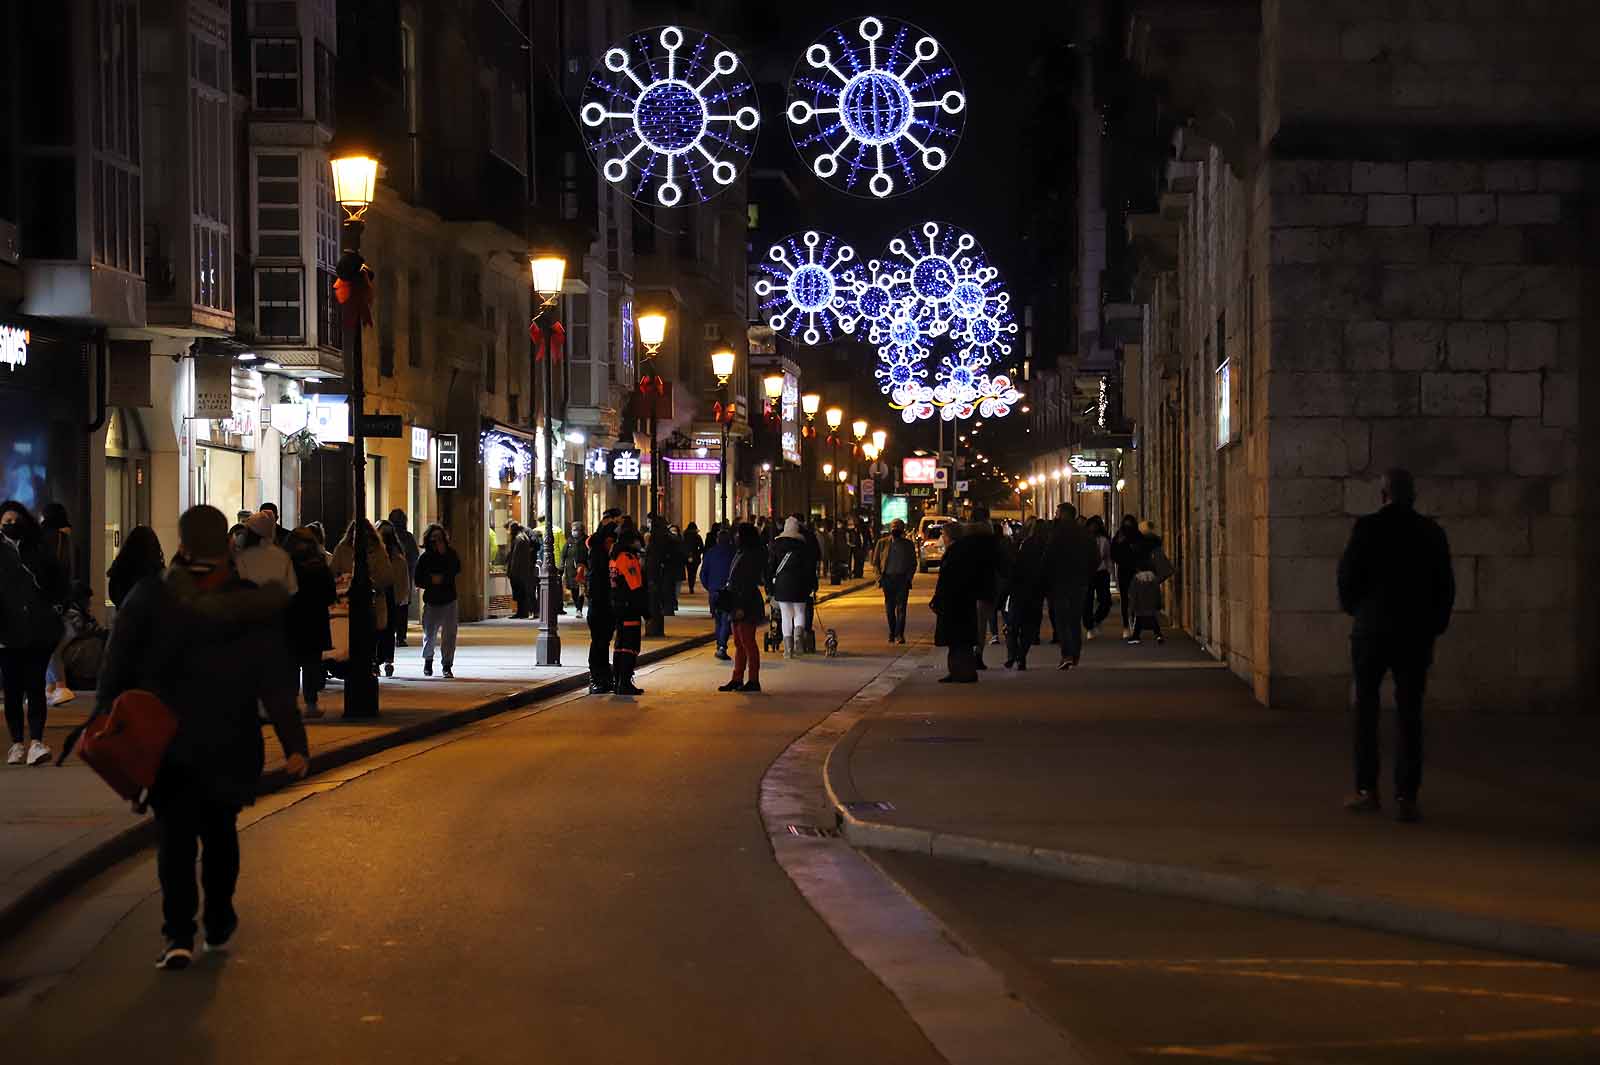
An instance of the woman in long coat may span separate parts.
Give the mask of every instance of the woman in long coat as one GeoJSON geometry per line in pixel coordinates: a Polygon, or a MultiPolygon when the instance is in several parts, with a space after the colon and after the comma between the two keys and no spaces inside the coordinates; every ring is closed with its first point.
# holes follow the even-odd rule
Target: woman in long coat
{"type": "Polygon", "coordinates": [[[966,535],[963,527],[954,522],[947,522],[941,534],[946,546],[930,606],[936,614],[935,645],[947,648],[948,673],[939,683],[977,683],[975,648],[980,635],[977,608],[979,589],[992,583],[992,576],[981,573],[980,545],[966,535]]]}

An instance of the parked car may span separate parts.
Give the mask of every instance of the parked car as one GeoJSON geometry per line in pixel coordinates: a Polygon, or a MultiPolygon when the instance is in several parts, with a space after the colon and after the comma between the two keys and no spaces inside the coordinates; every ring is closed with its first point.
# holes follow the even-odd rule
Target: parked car
{"type": "Polygon", "coordinates": [[[944,549],[940,537],[946,523],[955,520],[951,517],[943,515],[925,515],[920,520],[916,535],[916,545],[919,572],[926,572],[941,563],[944,549]]]}

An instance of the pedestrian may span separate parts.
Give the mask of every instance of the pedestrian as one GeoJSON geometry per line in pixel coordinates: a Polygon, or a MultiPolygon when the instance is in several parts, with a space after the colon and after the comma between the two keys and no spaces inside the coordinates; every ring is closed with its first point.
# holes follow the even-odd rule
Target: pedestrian
{"type": "MultiPolygon", "coordinates": [[[[642,627],[652,608],[641,555],[642,546],[636,530],[624,527],[619,533],[616,545],[612,550],[610,564],[612,613],[616,620],[616,632],[613,656],[614,694],[636,696],[645,692],[634,684],[633,679],[642,642],[642,627]]],[[[658,534],[665,535],[665,528],[658,517],[655,528],[658,534]]]]}
{"type": "Polygon", "coordinates": [[[1354,618],[1351,640],[1356,709],[1354,742],[1356,790],[1344,805],[1354,812],[1372,811],[1381,808],[1378,786],[1380,755],[1378,735],[1379,695],[1384,674],[1393,673],[1398,720],[1394,781],[1397,820],[1409,822],[1420,820],[1419,796],[1423,753],[1422,703],[1435,640],[1447,630],[1454,604],[1455,584],[1447,536],[1435,521],[1417,513],[1415,481],[1407,469],[1390,469],[1381,480],[1381,510],[1358,519],[1338,568],[1338,590],[1342,609],[1354,618]]]}
{"type": "Polygon", "coordinates": [[[846,523],[846,539],[849,555],[847,575],[854,579],[861,578],[864,565],[866,544],[859,519],[853,515],[846,523]]]}
{"type": "Polygon", "coordinates": [[[403,509],[396,508],[390,511],[388,519],[404,551],[405,563],[404,574],[396,573],[396,586],[404,585],[407,605],[391,622],[396,646],[402,648],[408,646],[408,629],[411,597],[410,591],[414,586],[414,574],[420,551],[416,538],[408,528],[408,516],[403,509]]]}
{"type": "Polygon", "coordinates": [[[686,558],[686,568],[688,591],[691,596],[695,593],[696,576],[700,568],[706,547],[706,543],[698,529],[697,524],[691,521],[683,532],[683,547],[686,558]]]}
{"type": "Polygon", "coordinates": [[[702,586],[708,594],[708,602],[715,621],[714,635],[716,646],[715,658],[724,661],[731,660],[726,648],[732,633],[732,618],[729,612],[718,605],[719,594],[726,585],[730,574],[735,553],[732,529],[719,525],[713,527],[711,544],[705,551],[700,575],[702,586]]]}
{"type": "Polygon", "coordinates": [[[760,652],[755,633],[764,618],[763,585],[768,559],[767,549],[754,525],[746,523],[739,525],[735,554],[731,562],[727,583],[718,596],[718,606],[729,614],[736,648],[732,676],[718,691],[760,693],[760,652]]]}
{"type": "Polygon", "coordinates": [[[285,546],[295,570],[297,590],[290,598],[287,613],[287,642],[293,661],[298,668],[301,692],[304,702],[303,716],[308,719],[319,719],[324,715],[319,706],[320,694],[325,687],[327,673],[323,653],[333,647],[329,609],[337,599],[336,585],[326,554],[309,528],[301,527],[290,534],[285,546]]]}
{"type": "Polygon", "coordinates": [[[908,599],[917,569],[916,551],[907,537],[904,520],[896,519],[891,522],[886,545],[881,552],[877,565],[880,586],[883,592],[890,644],[904,644],[908,599]]]}
{"type": "Polygon", "coordinates": [[[1173,575],[1173,567],[1163,552],[1161,537],[1153,524],[1147,521],[1141,524],[1139,549],[1133,564],[1134,574],[1131,589],[1134,626],[1127,643],[1138,646],[1143,631],[1148,628],[1155,632],[1157,645],[1166,643],[1160,627],[1160,615],[1163,605],[1161,585],[1173,575]]]}
{"type": "Polygon", "coordinates": [[[149,525],[139,525],[130,530],[124,539],[122,546],[107,573],[108,596],[114,608],[120,609],[131,589],[145,578],[161,574],[166,568],[165,556],[157,534],[149,525]]]}
{"type": "Polygon", "coordinates": [[[385,590],[388,624],[380,634],[378,657],[386,677],[393,677],[396,643],[395,621],[408,613],[411,594],[411,568],[408,564],[404,548],[392,524],[386,521],[377,526],[393,579],[385,590]]]}
{"type": "Polygon", "coordinates": [[[985,638],[999,601],[999,580],[1008,566],[987,507],[979,505],[971,509],[971,520],[962,537],[963,541],[970,541],[966,549],[973,557],[972,592],[976,605],[976,623],[977,631],[973,649],[973,668],[980,671],[987,668],[984,659],[985,638]]]}
{"type": "Polygon", "coordinates": [[[297,589],[294,566],[287,552],[277,544],[275,536],[277,528],[272,512],[262,510],[252,514],[245,524],[245,530],[241,538],[242,547],[235,552],[234,563],[239,579],[261,586],[271,583],[280,583],[291,597],[297,589]]]}
{"type": "Polygon", "coordinates": [[[1048,554],[1052,524],[1047,520],[1032,516],[1026,525],[1022,543],[1017,549],[1008,584],[1007,609],[1007,654],[1006,667],[1025,671],[1028,651],[1038,643],[1048,574],[1048,554]]]}
{"type": "Polygon", "coordinates": [[[815,535],[817,543],[819,563],[819,570],[822,578],[832,583],[832,565],[833,543],[831,531],[832,525],[831,519],[823,518],[818,521],[815,535]]]}
{"type": "Polygon", "coordinates": [[[1129,514],[1124,516],[1110,546],[1110,555],[1116,578],[1121,609],[1123,628],[1122,636],[1125,640],[1132,634],[1131,585],[1134,574],[1133,564],[1140,551],[1139,521],[1136,516],[1129,514]]]}
{"type": "Polygon", "coordinates": [[[832,540],[831,550],[832,570],[829,583],[836,586],[849,577],[851,562],[851,550],[849,533],[845,519],[842,517],[833,523],[831,534],[832,540]]]}
{"type": "Polygon", "coordinates": [[[265,755],[257,706],[264,707],[276,733],[290,778],[304,778],[309,767],[306,735],[296,710],[284,617],[290,594],[280,583],[258,587],[240,578],[230,561],[226,518],[219,510],[201,504],[179,517],[179,551],[164,578],[142,582],[130,595],[111,632],[97,694],[96,714],[107,712],[121,694],[136,689],[150,690],[176,714],[177,732],[165,754],[149,796],[158,828],[158,876],[161,888],[164,944],[156,965],[169,971],[185,968],[193,958],[200,900],[194,879],[198,848],[204,894],[203,923],[207,953],[227,948],[239,924],[233,899],[241,861],[236,816],[255,799],[265,755]]]}
{"type": "Polygon", "coordinates": [[[978,623],[978,591],[984,582],[979,569],[989,561],[983,545],[969,541],[966,528],[954,521],[944,523],[941,536],[944,551],[930,607],[936,614],[935,645],[947,648],[947,673],[939,683],[977,683],[974,653],[980,634],[978,623]]]}
{"type": "Polygon", "coordinates": [[[452,679],[458,630],[459,612],[457,581],[462,568],[459,557],[451,545],[448,533],[443,526],[436,523],[425,529],[413,584],[422,591],[423,671],[425,676],[432,676],[434,651],[440,650],[443,678],[452,679]]]}
{"type": "Polygon", "coordinates": [[[1111,580],[1112,574],[1111,541],[1107,534],[1104,519],[1098,515],[1088,518],[1085,531],[1093,543],[1096,567],[1090,578],[1090,583],[1083,606],[1083,622],[1086,640],[1094,640],[1097,635],[1097,629],[1109,614],[1111,605],[1111,580]]]}
{"type": "Polygon", "coordinates": [[[588,550],[583,524],[579,522],[572,522],[568,538],[563,545],[560,562],[563,582],[571,594],[578,617],[583,618],[585,606],[585,595],[584,586],[579,574],[586,569],[588,562],[588,550]]]}
{"type": "Polygon", "coordinates": [[[765,582],[780,611],[785,658],[798,658],[805,626],[806,606],[816,589],[816,559],[809,540],[805,535],[797,517],[786,518],[784,529],[774,540],[768,563],[765,582]]]}
{"type": "Polygon", "coordinates": [[[589,601],[588,623],[590,638],[588,658],[590,682],[588,691],[590,695],[610,693],[614,685],[611,669],[611,642],[617,625],[612,607],[609,563],[620,529],[622,515],[619,509],[611,508],[604,511],[600,524],[588,540],[588,564],[580,579],[587,589],[589,601]]]}
{"type": "Polygon", "coordinates": [[[513,521],[507,524],[508,540],[506,570],[515,603],[513,617],[517,619],[527,619],[534,604],[534,591],[536,587],[537,554],[534,540],[520,523],[513,521]]]}
{"type": "Polygon", "coordinates": [[[59,611],[67,596],[66,577],[53,551],[46,547],[40,525],[22,503],[10,499],[0,504],[0,676],[3,680],[5,718],[11,741],[6,763],[36,766],[48,763],[51,752],[43,741],[48,709],[46,676],[50,661],[66,630],[59,611]]]}
{"type": "Polygon", "coordinates": [[[1081,659],[1083,603],[1097,562],[1094,545],[1077,517],[1076,507],[1069,503],[1061,503],[1058,508],[1047,560],[1047,588],[1055,640],[1060,646],[1059,670],[1069,670],[1076,667],[1081,659]]]}
{"type": "MultiPolygon", "coordinates": [[[[365,664],[351,662],[349,668],[368,668],[377,676],[381,653],[389,628],[388,606],[394,575],[387,550],[371,522],[362,517],[360,526],[364,531],[369,577],[372,587],[374,618],[374,652],[372,661],[365,664]]],[[[333,553],[332,573],[336,579],[347,574],[353,576],[357,534],[357,523],[353,520],[347,528],[346,534],[333,553]]]]}
{"type": "Polygon", "coordinates": [[[666,520],[658,515],[652,518],[649,528],[649,541],[644,553],[645,572],[650,598],[650,616],[663,618],[676,613],[676,584],[683,569],[683,550],[681,542],[671,531],[666,520]]]}
{"type": "Polygon", "coordinates": [[[282,526],[279,506],[273,502],[263,502],[258,510],[270,513],[274,524],[274,531],[271,539],[274,544],[281,548],[286,548],[289,535],[289,531],[282,526]]]}
{"type": "MultiPolygon", "coordinates": [[[[72,528],[65,506],[57,501],[44,505],[39,518],[41,548],[53,559],[62,576],[64,592],[60,605],[76,604],[80,610],[86,611],[88,596],[76,594],[77,584],[76,554],[73,549],[72,528]]],[[[60,652],[72,635],[70,628],[64,627],[61,640],[50,656],[46,673],[46,702],[52,707],[72,701],[76,694],[65,684],[65,671],[60,652]]]]}
{"type": "Polygon", "coordinates": [[[1011,574],[1015,563],[1016,549],[1007,527],[1003,522],[994,522],[992,527],[995,562],[994,594],[985,618],[990,645],[999,645],[1002,641],[1001,624],[1010,588],[1011,574]]]}

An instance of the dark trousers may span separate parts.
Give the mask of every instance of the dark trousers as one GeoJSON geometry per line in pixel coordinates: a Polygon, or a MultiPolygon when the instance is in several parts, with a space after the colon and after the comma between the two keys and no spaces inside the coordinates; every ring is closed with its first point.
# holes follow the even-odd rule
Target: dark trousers
{"type": "Polygon", "coordinates": [[[715,642],[719,651],[725,652],[733,631],[733,622],[731,616],[725,611],[715,611],[714,615],[715,621],[715,642]]]}
{"type": "Polygon", "coordinates": [[[1386,673],[1393,673],[1397,712],[1394,786],[1396,799],[1416,799],[1421,786],[1423,750],[1422,708],[1427,672],[1432,662],[1432,642],[1382,637],[1352,637],[1352,659],[1356,693],[1354,749],[1356,789],[1376,793],[1380,764],[1378,729],[1381,684],[1386,673]]]}
{"type": "Polygon", "coordinates": [[[1147,629],[1153,632],[1159,640],[1163,638],[1158,615],[1136,615],[1134,622],[1131,638],[1137,640],[1141,638],[1143,632],[1147,629]]]}
{"type": "Polygon", "coordinates": [[[410,607],[409,602],[392,608],[389,615],[391,634],[396,646],[406,646],[410,607]]]}
{"type": "Polygon", "coordinates": [[[756,638],[757,622],[741,620],[733,623],[733,636],[735,643],[735,655],[732,678],[734,682],[751,681],[758,681],[760,670],[760,655],[759,644],[756,638]]]}
{"type": "Polygon", "coordinates": [[[1068,588],[1063,595],[1051,597],[1050,608],[1055,640],[1060,646],[1062,659],[1078,660],[1081,656],[1083,637],[1081,622],[1086,589],[1068,588]]]}
{"type": "Polygon", "coordinates": [[[601,610],[597,601],[588,612],[587,621],[591,636],[588,657],[588,661],[591,683],[602,686],[610,686],[613,681],[611,666],[611,642],[615,629],[615,621],[609,612],[601,610]]]}
{"type": "Polygon", "coordinates": [[[1029,648],[1038,642],[1038,631],[1040,623],[1039,611],[1036,605],[1031,610],[1026,607],[1014,607],[1008,611],[1007,622],[1007,658],[1014,662],[1025,662],[1029,648]]]}
{"type": "Polygon", "coordinates": [[[1109,615],[1111,607],[1111,575],[1107,572],[1095,573],[1085,597],[1083,613],[1083,622],[1086,629],[1096,629],[1109,615]]]}
{"type": "Polygon", "coordinates": [[[530,612],[528,590],[524,582],[516,578],[509,578],[514,602],[514,618],[527,618],[530,612]]]}
{"type": "Polygon", "coordinates": [[[1128,628],[1132,625],[1134,616],[1132,611],[1130,594],[1133,583],[1133,571],[1119,571],[1117,578],[1121,615],[1124,628],[1128,628]]]}
{"type": "Polygon", "coordinates": [[[25,739],[42,741],[47,717],[46,686],[46,670],[54,649],[0,648],[0,674],[3,678],[5,718],[12,742],[21,742],[25,739]],[[24,704],[26,700],[26,736],[24,732],[24,704]]]}
{"type": "Polygon", "coordinates": [[[232,903],[240,867],[240,854],[236,823],[239,807],[202,796],[181,786],[175,790],[168,782],[158,781],[157,796],[153,800],[159,834],[158,873],[162,894],[163,936],[192,945],[196,930],[195,916],[200,904],[194,876],[198,845],[201,861],[201,883],[204,889],[204,923],[209,935],[225,940],[238,922],[232,903]]]}
{"type": "Polygon", "coordinates": [[[977,660],[974,645],[950,645],[947,651],[947,670],[950,675],[959,680],[975,680],[977,676],[977,660]]]}
{"type": "Polygon", "coordinates": [[[320,659],[315,662],[305,662],[300,665],[302,695],[307,705],[313,705],[317,703],[320,694],[326,687],[326,667],[320,659]]]}
{"type": "Polygon", "coordinates": [[[642,619],[633,618],[617,622],[613,658],[613,671],[616,684],[621,685],[630,681],[633,675],[642,641],[642,619]]]}
{"type": "Polygon", "coordinates": [[[886,614],[890,638],[895,639],[903,636],[905,631],[907,607],[912,580],[911,575],[891,574],[881,578],[886,614]]]}

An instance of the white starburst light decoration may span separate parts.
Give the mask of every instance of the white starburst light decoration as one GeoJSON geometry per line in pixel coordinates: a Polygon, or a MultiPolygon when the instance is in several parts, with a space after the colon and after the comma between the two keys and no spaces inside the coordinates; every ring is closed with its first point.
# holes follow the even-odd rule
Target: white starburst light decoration
{"type": "Polygon", "coordinates": [[[837,333],[854,333],[860,316],[853,310],[855,299],[856,254],[853,248],[831,235],[808,230],[802,234],[789,236],[769,249],[768,260],[759,267],[765,276],[756,282],[755,293],[764,299],[759,308],[768,314],[771,328],[812,346],[834,338],[837,333]]]}

